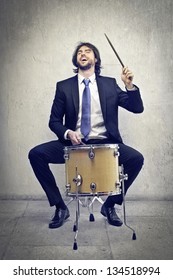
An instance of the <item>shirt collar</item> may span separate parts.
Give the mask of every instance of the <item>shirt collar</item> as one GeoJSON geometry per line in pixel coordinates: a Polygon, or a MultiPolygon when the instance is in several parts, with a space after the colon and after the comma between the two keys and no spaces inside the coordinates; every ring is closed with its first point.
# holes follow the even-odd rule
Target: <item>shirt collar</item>
{"type": "MultiPolygon", "coordinates": [[[[95,82],[96,78],[96,76],[94,72],[88,79],[89,79],[92,84],[95,82]]],[[[80,74],[78,72],[78,80],[80,84],[82,83],[85,78],[80,74]]]]}

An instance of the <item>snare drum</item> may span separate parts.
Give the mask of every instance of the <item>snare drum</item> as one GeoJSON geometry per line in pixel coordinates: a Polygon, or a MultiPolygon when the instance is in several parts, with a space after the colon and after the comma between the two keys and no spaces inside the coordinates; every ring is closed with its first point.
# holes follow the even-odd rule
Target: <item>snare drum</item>
{"type": "Polygon", "coordinates": [[[68,196],[74,196],[78,195],[80,196],[101,195],[119,194],[121,193],[119,176],[119,172],[118,157],[119,157],[118,146],[117,144],[111,144],[101,145],[96,145],[69,146],[66,146],[64,150],[65,165],[66,181],[66,191],[68,196]]]}

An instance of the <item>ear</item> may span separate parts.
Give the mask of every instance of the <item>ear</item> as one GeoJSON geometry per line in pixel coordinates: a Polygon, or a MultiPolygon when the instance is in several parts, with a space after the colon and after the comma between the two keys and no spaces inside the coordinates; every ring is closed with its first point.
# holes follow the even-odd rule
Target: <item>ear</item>
{"type": "Polygon", "coordinates": [[[95,57],[95,63],[98,61],[95,57]]]}

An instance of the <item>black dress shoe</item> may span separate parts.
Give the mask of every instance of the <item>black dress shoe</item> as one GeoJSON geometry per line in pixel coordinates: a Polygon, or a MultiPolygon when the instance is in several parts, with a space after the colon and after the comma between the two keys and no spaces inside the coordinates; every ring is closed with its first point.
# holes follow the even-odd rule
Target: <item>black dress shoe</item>
{"type": "Polygon", "coordinates": [[[107,217],[108,223],[114,226],[118,226],[116,227],[122,226],[123,223],[117,215],[114,207],[106,207],[105,208],[104,203],[101,208],[101,214],[106,217],[107,217]]]}
{"type": "Polygon", "coordinates": [[[62,226],[64,222],[70,215],[68,208],[64,209],[66,210],[60,208],[55,210],[55,214],[52,220],[49,224],[49,228],[57,228],[62,226]]]}

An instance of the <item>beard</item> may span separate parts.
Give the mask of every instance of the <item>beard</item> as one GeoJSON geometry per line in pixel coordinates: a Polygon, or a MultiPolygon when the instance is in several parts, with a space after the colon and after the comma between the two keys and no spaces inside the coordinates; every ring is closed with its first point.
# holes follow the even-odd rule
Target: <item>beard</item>
{"type": "Polygon", "coordinates": [[[93,65],[93,63],[89,62],[85,65],[80,65],[82,64],[78,63],[78,68],[81,70],[85,71],[91,69],[91,68],[93,65]]]}

